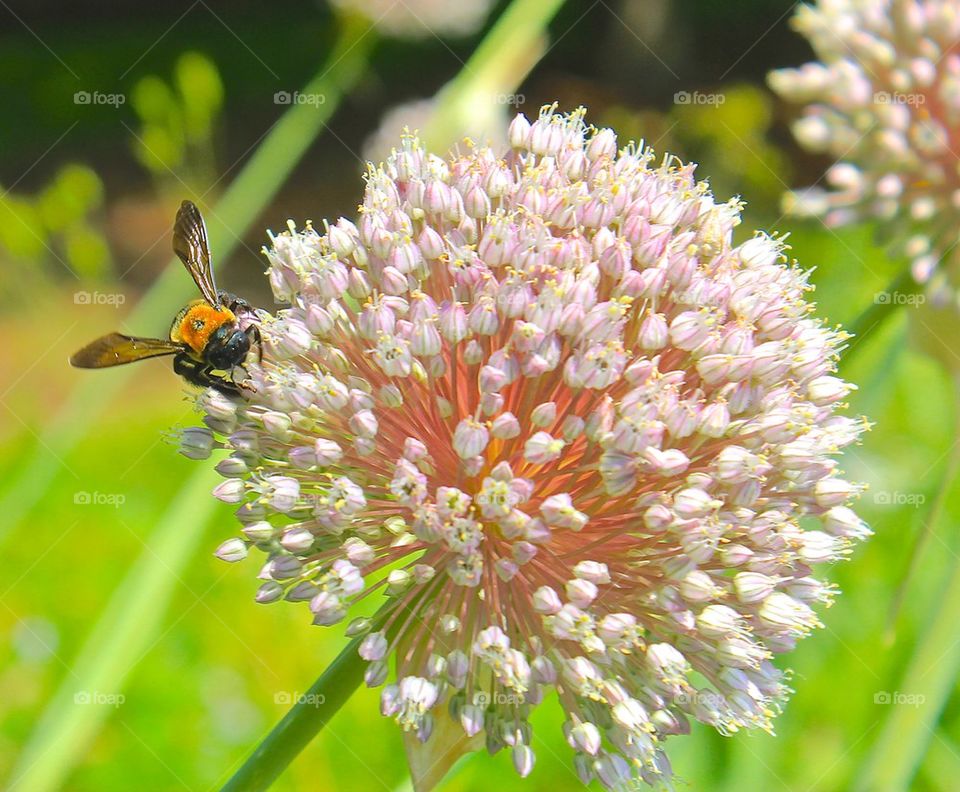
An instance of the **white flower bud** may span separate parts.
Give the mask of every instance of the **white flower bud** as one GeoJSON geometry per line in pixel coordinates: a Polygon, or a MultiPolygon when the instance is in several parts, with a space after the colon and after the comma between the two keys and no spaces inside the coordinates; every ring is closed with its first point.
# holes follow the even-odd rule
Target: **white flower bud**
{"type": "Polygon", "coordinates": [[[535,610],[540,613],[547,614],[554,614],[559,612],[562,607],[562,602],[554,589],[546,586],[542,586],[535,591],[533,597],[533,605],[535,610]]]}

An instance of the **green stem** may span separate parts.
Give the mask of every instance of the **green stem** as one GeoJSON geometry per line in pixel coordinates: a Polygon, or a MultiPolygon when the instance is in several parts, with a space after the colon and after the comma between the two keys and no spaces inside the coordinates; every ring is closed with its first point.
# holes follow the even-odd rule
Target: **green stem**
{"type": "Polygon", "coordinates": [[[462,132],[464,123],[476,113],[477,102],[495,102],[497,93],[512,93],[546,50],[543,43],[548,24],[563,5],[564,0],[514,0],[503,13],[459,73],[443,90],[438,98],[438,103],[430,123],[423,135],[427,147],[435,147],[448,144],[453,135],[462,132]]]}
{"type": "Polygon", "coordinates": [[[267,789],[319,731],[323,729],[363,680],[365,664],[358,654],[358,648],[363,636],[359,636],[350,642],[317,680],[257,747],[243,765],[222,788],[223,792],[248,792],[267,789]]]}
{"type": "MultiPolygon", "coordinates": [[[[336,109],[344,92],[350,89],[362,75],[376,37],[369,22],[352,17],[344,18],[338,40],[324,65],[302,92],[324,95],[324,104],[294,104],[276,122],[213,208],[205,214],[215,263],[226,260],[250,227],[278,191],[336,109]]],[[[12,472],[0,502],[0,514],[5,515],[0,527],[0,542],[14,529],[47,492],[68,453],[79,443],[113,396],[135,371],[123,366],[105,375],[84,373],[77,387],[68,395],[55,417],[47,422],[37,442],[12,472]]],[[[126,320],[129,327],[145,335],[169,320],[176,307],[188,299],[191,285],[175,258],[126,320]]]]}
{"type": "MultiPolygon", "coordinates": [[[[957,639],[956,626],[960,621],[960,556],[956,558],[939,598],[940,607],[912,654],[897,692],[911,696],[914,703],[894,703],[857,779],[854,789],[860,792],[897,792],[909,788],[948,698],[955,686],[960,668],[960,643],[957,639]]],[[[943,498],[938,497],[936,513],[931,515],[931,532],[933,519],[946,512],[950,495],[955,495],[957,460],[951,459],[948,470],[955,475],[945,477],[942,486],[943,498]]],[[[960,381],[955,380],[954,385],[957,398],[957,416],[960,421],[960,381]]],[[[960,454],[960,449],[954,447],[953,456],[960,454]]]]}
{"type": "Polygon", "coordinates": [[[877,331],[904,303],[902,296],[918,293],[922,287],[913,277],[910,269],[906,268],[895,276],[883,291],[876,295],[886,295],[886,300],[880,300],[875,297],[874,302],[865,309],[844,329],[854,337],[851,344],[844,350],[843,359],[845,363],[851,358],[855,350],[862,347],[866,338],[877,331]]]}

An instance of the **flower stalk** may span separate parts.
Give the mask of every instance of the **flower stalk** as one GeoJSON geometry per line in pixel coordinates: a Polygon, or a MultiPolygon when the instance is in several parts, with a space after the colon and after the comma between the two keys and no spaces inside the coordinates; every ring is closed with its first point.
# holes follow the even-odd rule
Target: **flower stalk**
{"type": "Polygon", "coordinates": [[[543,43],[547,25],[563,5],[564,0],[515,0],[502,14],[464,67],[438,97],[438,103],[428,128],[422,131],[427,146],[435,146],[451,139],[475,113],[477,102],[493,102],[497,93],[512,93],[520,86],[516,83],[532,68],[531,52],[538,61],[546,49],[543,43]]]}
{"type": "Polygon", "coordinates": [[[922,288],[908,268],[895,275],[883,291],[877,295],[885,295],[887,299],[876,299],[857,316],[846,328],[854,340],[843,350],[843,361],[848,363],[855,350],[861,347],[868,337],[876,333],[905,303],[904,296],[920,293],[922,288]]]}
{"type": "Polygon", "coordinates": [[[357,653],[362,637],[355,637],[337,656],[308,690],[293,706],[256,748],[245,762],[222,788],[223,792],[257,792],[268,789],[299,753],[330,721],[351,696],[364,678],[364,664],[357,653]]]}

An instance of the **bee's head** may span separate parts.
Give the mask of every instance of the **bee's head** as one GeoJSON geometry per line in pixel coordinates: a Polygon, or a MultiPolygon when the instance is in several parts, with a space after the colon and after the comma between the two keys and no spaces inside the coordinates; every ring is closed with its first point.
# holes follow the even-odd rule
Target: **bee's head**
{"type": "Polygon", "coordinates": [[[250,348],[250,341],[246,334],[234,323],[229,323],[218,328],[211,336],[204,350],[203,356],[208,363],[217,369],[227,371],[243,363],[250,348]]]}

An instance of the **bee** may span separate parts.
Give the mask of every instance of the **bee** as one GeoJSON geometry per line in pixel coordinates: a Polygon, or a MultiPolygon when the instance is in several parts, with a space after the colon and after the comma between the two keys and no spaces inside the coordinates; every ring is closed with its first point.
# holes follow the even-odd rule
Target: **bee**
{"type": "Polygon", "coordinates": [[[105,368],[154,357],[173,355],[173,370],[191,384],[201,387],[212,387],[229,396],[237,396],[244,390],[255,390],[248,381],[234,382],[233,372],[245,362],[252,346],[257,346],[258,359],[262,358],[261,336],[257,325],[251,322],[241,330],[240,318],[253,319],[257,314],[246,301],[224,291],[218,291],[214,279],[205,222],[195,204],[185,199],[178,211],[174,225],[173,248],[193,279],[202,297],[187,304],[173,320],[168,339],[140,338],[114,332],[98,338],[70,357],[70,364],[79,368],[105,368]]]}

